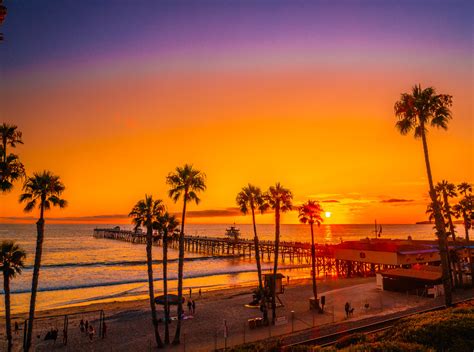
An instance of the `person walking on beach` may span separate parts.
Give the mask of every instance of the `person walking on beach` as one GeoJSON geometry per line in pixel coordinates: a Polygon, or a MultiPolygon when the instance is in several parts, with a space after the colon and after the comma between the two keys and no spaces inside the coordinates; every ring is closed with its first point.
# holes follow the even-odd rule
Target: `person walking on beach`
{"type": "MultiPolygon", "coordinates": [[[[89,325],[88,328],[88,334],[90,341],[92,341],[95,333],[95,330],[92,325],[89,325]]],[[[86,323],[87,325],[87,320],[86,323]]]]}
{"type": "Polygon", "coordinates": [[[79,325],[81,333],[84,333],[85,331],[85,326],[84,321],[82,318],[79,325]]]}
{"type": "Polygon", "coordinates": [[[87,319],[85,322],[85,332],[87,333],[89,330],[89,323],[87,319]]]}
{"type": "Polygon", "coordinates": [[[201,298],[202,292],[200,287],[199,290],[199,298],[201,298]]]}
{"type": "Polygon", "coordinates": [[[192,313],[192,301],[189,299],[187,304],[188,308],[188,312],[191,313],[192,313]]]}
{"type": "Polygon", "coordinates": [[[14,331],[17,336],[19,333],[19,325],[17,321],[15,321],[14,327],[14,331]]]}
{"type": "Polygon", "coordinates": [[[102,330],[102,338],[105,338],[107,333],[107,326],[105,322],[105,320],[103,321],[102,330]]]}
{"type": "Polygon", "coordinates": [[[195,314],[196,305],[194,299],[192,302],[192,313],[195,314]]]}
{"type": "Polygon", "coordinates": [[[350,317],[349,316],[350,306],[349,302],[346,302],[345,304],[345,308],[346,318],[350,317]]]}

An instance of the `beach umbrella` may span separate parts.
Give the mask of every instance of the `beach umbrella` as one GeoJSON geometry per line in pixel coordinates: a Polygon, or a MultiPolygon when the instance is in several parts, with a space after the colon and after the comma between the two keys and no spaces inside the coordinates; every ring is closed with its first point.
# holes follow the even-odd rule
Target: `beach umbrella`
{"type": "MultiPolygon", "coordinates": [[[[171,305],[177,305],[179,301],[178,300],[178,296],[174,294],[168,294],[168,304],[171,305]]],[[[160,305],[164,305],[165,301],[165,295],[161,295],[156,297],[155,298],[155,303],[160,305]]],[[[183,304],[185,300],[183,296],[182,298],[182,302],[183,304]]]]}

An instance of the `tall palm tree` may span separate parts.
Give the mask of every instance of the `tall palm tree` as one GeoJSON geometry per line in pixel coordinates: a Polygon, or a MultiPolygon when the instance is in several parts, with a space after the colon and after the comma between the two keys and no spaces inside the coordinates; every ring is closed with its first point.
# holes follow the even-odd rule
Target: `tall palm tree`
{"type": "Polygon", "coordinates": [[[442,278],[445,295],[445,305],[450,306],[452,302],[451,286],[449,275],[449,268],[446,233],[442,214],[434,186],[430,163],[426,136],[428,131],[426,127],[430,126],[446,129],[449,121],[452,117],[450,108],[452,105],[452,96],[445,94],[437,94],[434,88],[430,87],[423,90],[419,84],[412,88],[412,93],[402,93],[400,100],[395,103],[394,108],[395,114],[398,118],[396,126],[402,135],[406,135],[413,130],[415,138],[421,138],[423,146],[424,156],[429,186],[429,193],[433,206],[438,242],[440,253],[442,269],[442,278]]]}
{"type": "Polygon", "coordinates": [[[156,227],[158,220],[165,210],[162,200],[154,200],[152,196],[145,195],[145,199],[138,201],[129,214],[129,217],[131,217],[136,229],[142,226],[146,227],[147,230],[146,235],[146,244],[147,266],[148,277],[149,297],[152,321],[156,343],[159,348],[164,347],[158,329],[158,322],[155,303],[152,259],[153,228],[156,227]]]}
{"type": "Polygon", "coordinates": [[[162,247],[163,251],[163,286],[164,300],[165,322],[165,344],[169,344],[169,330],[170,312],[168,298],[167,272],[168,246],[169,234],[173,234],[173,233],[177,228],[179,224],[177,219],[174,215],[170,215],[167,211],[163,215],[158,218],[157,223],[157,229],[161,234],[163,243],[162,247]]]}
{"type": "Polygon", "coordinates": [[[24,211],[29,212],[38,207],[40,211],[40,217],[36,223],[37,229],[37,238],[34,265],[28,322],[27,331],[27,337],[25,350],[29,351],[31,344],[33,325],[34,320],[36,299],[41,263],[44,235],[44,212],[48,210],[53,206],[57,206],[63,209],[67,204],[67,200],[60,198],[65,188],[59,177],[48,171],[43,171],[27,178],[23,186],[23,194],[20,195],[19,201],[26,204],[24,211]]]}
{"type": "Polygon", "coordinates": [[[276,318],[276,283],[278,267],[279,244],[280,240],[280,219],[281,213],[282,213],[292,210],[292,202],[293,196],[290,190],[283,187],[280,183],[276,183],[275,185],[270,187],[265,196],[266,201],[268,202],[270,208],[274,210],[275,214],[275,249],[274,262],[272,286],[272,322],[274,325],[276,318]]]}
{"type": "Polygon", "coordinates": [[[179,239],[179,250],[178,273],[178,320],[173,344],[180,344],[181,320],[182,313],[183,311],[182,300],[184,261],[184,231],[186,210],[187,202],[192,201],[199,205],[200,199],[197,194],[207,188],[205,183],[206,175],[201,171],[192,167],[194,165],[186,164],[182,167],[177,167],[174,172],[169,174],[167,177],[166,182],[171,188],[169,191],[169,196],[176,203],[181,197],[183,201],[183,206],[180,232],[179,239]]]}
{"type": "Polygon", "coordinates": [[[260,188],[249,184],[247,186],[242,188],[241,192],[239,192],[236,198],[236,202],[239,207],[241,212],[245,215],[250,211],[251,212],[253,225],[254,237],[255,254],[257,267],[259,287],[260,294],[263,290],[261,262],[259,248],[259,239],[257,234],[257,230],[255,216],[255,211],[256,209],[263,214],[266,209],[268,209],[268,205],[262,192],[260,188]]]}
{"type": "Polygon", "coordinates": [[[316,271],[316,251],[315,246],[313,225],[316,223],[318,228],[323,221],[321,214],[323,210],[319,202],[311,200],[309,200],[298,208],[299,212],[299,221],[304,224],[308,223],[310,225],[311,233],[311,246],[312,268],[312,275],[313,293],[315,301],[317,305],[317,309],[320,310],[319,302],[317,298],[316,271]]]}
{"type": "Polygon", "coordinates": [[[6,333],[8,344],[8,352],[10,352],[12,348],[12,341],[11,320],[10,311],[11,307],[10,300],[10,280],[16,276],[16,274],[21,274],[21,272],[24,267],[24,263],[26,256],[25,251],[12,241],[3,241],[0,245],[0,271],[2,271],[4,280],[5,308],[6,329],[6,333]]]}

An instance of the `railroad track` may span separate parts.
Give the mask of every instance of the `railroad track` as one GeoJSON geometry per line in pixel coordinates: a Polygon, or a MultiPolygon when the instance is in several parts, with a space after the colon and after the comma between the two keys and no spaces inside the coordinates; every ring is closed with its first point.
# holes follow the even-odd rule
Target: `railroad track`
{"type": "MultiPolygon", "coordinates": [[[[443,305],[433,307],[415,312],[413,312],[379,321],[348,329],[341,332],[333,333],[305,340],[295,343],[284,345],[282,349],[284,351],[291,349],[291,347],[302,345],[315,345],[324,347],[333,345],[341,338],[356,333],[377,333],[391,328],[395,323],[401,319],[419,314],[440,310],[446,307],[443,305]]],[[[469,298],[454,302],[453,305],[457,305],[464,302],[470,301],[474,298],[469,298]]]]}

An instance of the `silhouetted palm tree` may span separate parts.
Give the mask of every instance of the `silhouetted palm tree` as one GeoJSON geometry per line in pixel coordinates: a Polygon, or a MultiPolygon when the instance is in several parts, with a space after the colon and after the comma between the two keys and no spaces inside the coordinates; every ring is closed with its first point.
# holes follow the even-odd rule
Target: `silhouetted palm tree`
{"type": "Polygon", "coordinates": [[[437,191],[441,197],[442,201],[440,203],[443,207],[443,213],[446,220],[448,224],[449,228],[453,241],[457,240],[455,239],[455,229],[454,224],[452,219],[453,213],[452,209],[449,203],[449,198],[453,198],[457,196],[456,187],[453,183],[444,180],[440,182],[435,186],[436,193],[437,191]]]}
{"type": "Polygon", "coordinates": [[[276,314],[276,283],[278,267],[279,244],[280,240],[280,219],[281,213],[282,213],[292,210],[292,201],[293,197],[291,191],[283,187],[280,183],[276,183],[275,186],[271,186],[265,195],[265,198],[269,205],[269,207],[273,209],[275,213],[275,248],[272,289],[272,323],[275,324],[276,314]]]}
{"type": "Polygon", "coordinates": [[[422,140],[426,168],[429,186],[429,192],[433,206],[436,227],[443,273],[442,278],[445,294],[445,302],[447,306],[451,305],[452,299],[447,248],[445,227],[439,203],[436,196],[430,164],[426,135],[428,131],[426,127],[430,126],[447,129],[448,121],[452,118],[450,108],[452,105],[452,96],[444,94],[436,94],[435,89],[431,87],[423,89],[419,85],[412,87],[412,93],[402,93],[400,100],[396,102],[394,108],[395,114],[399,119],[395,125],[403,136],[414,130],[415,138],[421,138],[422,140]]]}
{"type": "MultiPolygon", "coordinates": [[[[463,221],[465,232],[465,237],[467,245],[469,245],[470,238],[469,237],[469,230],[471,229],[474,210],[474,198],[472,194],[472,186],[468,183],[464,182],[457,186],[459,192],[463,197],[453,208],[455,214],[457,218],[461,218],[463,221]]],[[[472,255],[469,255],[470,266],[471,274],[471,278],[474,273],[474,259],[472,255]]],[[[472,280],[472,285],[474,285],[474,277],[472,280]]],[[[472,254],[472,251],[468,252],[472,254]]]]}
{"type": "Polygon", "coordinates": [[[169,344],[169,330],[170,312],[168,298],[167,271],[167,259],[169,234],[173,234],[177,227],[178,227],[179,223],[176,217],[166,212],[158,218],[157,223],[157,229],[161,234],[163,243],[162,247],[163,251],[163,288],[164,296],[165,324],[165,344],[169,344]]]}
{"type": "Polygon", "coordinates": [[[0,271],[2,271],[4,280],[5,306],[6,333],[8,344],[8,351],[10,352],[12,348],[12,342],[11,319],[10,312],[11,308],[10,297],[10,280],[15,277],[16,274],[21,274],[21,272],[24,267],[24,261],[26,257],[25,251],[12,241],[3,241],[0,245],[0,271]]]}
{"type": "Polygon", "coordinates": [[[26,204],[24,211],[29,213],[37,206],[40,211],[40,216],[37,222],[37,238],[31,294],[27,333],[27,338],[25,348],[27,352],[31,346],[31,342],[33,326],[35,311],[35,307],[39,276],[41,264],[43,242],[44,238],[44,212],[54,206],[64,208],[67,204],[66,200],[60,198],[65,188],[59,177],[48,171],[44,171],[40,173],[36,173],[31,177],[27,178],[23,186],[24,193],[20,195],[19,201],[26,204]]]}
{"type": "Polygon", "coordinates": [[[7,152],[7,148],[10,147],[15,148],[17,144],[23,144],[21,137],[22,137],[21,132],[17,130],[17,126],[4,123],[0,125],[0,136],[1,140],[0,151],[0,192],[5,193],[11,191],[13,187],[13,183],[24,176],[24,167],[17,155],[7,152]]]}
{"type": "Polygon", "coordinates": [[[318,310],[320,310],[319,302],[317,298],[316,270],[316,250],[315,246],[313,226],[315,222],[319,227],[323,220],[321,216],[323,210],[319,202],[311,200],[308,200],[307,202],[298,208],[299,212],[299,221],[304,224],[308,223],[310,225],[311,233],[311,246],[312,268],[313,293],[317,306],[318,310]]]}
{"type": "Polygon", "coordinates": [[[256,209],[262,213],[268,208],[268,204],[265,200],[265,198],[260,188],[249,184],[245,187],[243,187],[241,192],[239,192],[236,198],[236,202],[239,207],[241,212],[246,215],[250,209],[252,217],[254,236],[255,255],[256,259],[258,275],[259,287],[260,293],[264,292],[263,291],[261,261],[259,249],[259,239],[257,234],[257,230],[255,216],[255,211],[256,209]]]}
{"type": "Polygon", "coordinates": [[[199,170],[194,169],[192,165],[186,164],[182,167],[177,167],[174,173],[170,173],[167,177],[166,182],[171,188],[169,191],[169,196],[176,203],[181,197],[183,201],[183,206],[181,224],[181,228],[179,238],[179,250],[178,273],[178,319],[175,336],[173,342],[175,344],[180,344],[181,318],[183,310],[182,303],[183,276],[184,264],[184,232],[186,209],[187,203],[190,201],[194,201],[197,205],[200,201],[200,198],[198,197],[198,193],[206,189],[205,178],[205,174],[199,170]]]}
{"type": "Polygon", "coordinates": [[[164,347],[158,329],[158,322],[155,303],[153,273],[153,269],[152,265],[153,261],[152,256],[153,228],[156,227],[158,220],[165,210],[162,200],[153,200],[153,197],[145,195],[145,199],[138,201],[129,214],[129,218],[131,216],[136,230],[142,226],[146,227],[146,244],[147,266],[149,293],[149,297],[152,321],[156,343],[159,348],[164,347]]]}
{"type": "Polygon", "coordinates": [[[11,125],[6,123],[0,124],[0,133],[1,143],[0,150],[2,154],[2,161],[6,160],[7,152],[7,147],[10,146],[13,148],[15,148],[17,144],[23,144],[22,139],[22,133],[16,129],[19,128],[15,125],[11,125]]]}

